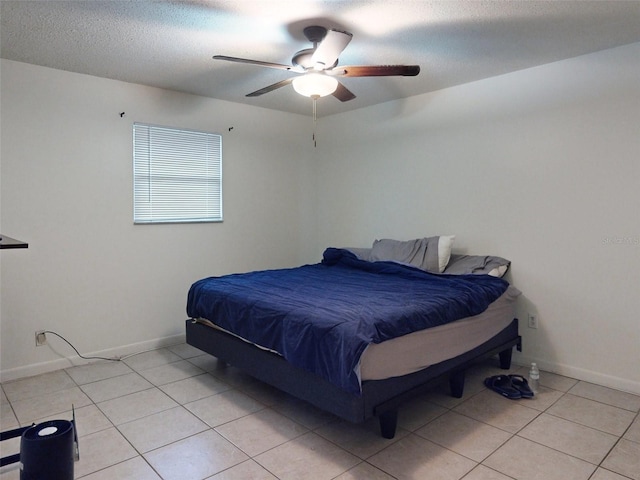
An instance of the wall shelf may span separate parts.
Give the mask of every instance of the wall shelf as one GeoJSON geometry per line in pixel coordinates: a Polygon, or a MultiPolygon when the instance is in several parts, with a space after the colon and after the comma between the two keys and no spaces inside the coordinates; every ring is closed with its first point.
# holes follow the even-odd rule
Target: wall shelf
{"type": "Polygon", "coordinates": [[[28,248],[28,243],[8,237],[0,233],[0,249],[9,249],[24,248],[28,248]]]}

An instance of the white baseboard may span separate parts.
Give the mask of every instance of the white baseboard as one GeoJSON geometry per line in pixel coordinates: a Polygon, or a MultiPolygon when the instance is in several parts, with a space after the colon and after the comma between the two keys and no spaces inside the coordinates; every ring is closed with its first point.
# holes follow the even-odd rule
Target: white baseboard
{"type": "MultiPolygon", "coordinates": [[[[100,360],[87,360],[77,356],[56,359],[50,361],[33,364],[0,371],[0,380],[4,382],[37,375],[75,366],[91,363],[100,360]]],[[[105,350],[82,355],[87,357],[96,356],[108,358],[119,358],[138,353],[178,344],[185,342],[185,334],[171,336],[155,339],[105,350]]]]}
{"type": "Polygon", "coordinates": [[[547,361],[522,355],[515,352],[513,362],[523,366],[529,365],[533,362],[536,362],[540,370],[546,371],[606,387],[637,395],[640,395],[640,382],[580,368],[576,367],[547,361]]]}
{"type": "MultiPolygon", "coordinates": [[[[634,394],[640,395],[640,382],[566,365],[546,361],[530,357],[514,352],[513,362],[518,365],[526,366],[535,361],[541,370],[550,372],[607,387],[634,394]]],[[[87,360],[74,356],[0,371],[0,380],[4,382],[37,375],[74,366],[90,363],[96,360],[87,360]]],[[[185,334],[171,336],[155,339],[87,354],[84,356],[120,357],[165,347],[185,342],[185,334]]]]}

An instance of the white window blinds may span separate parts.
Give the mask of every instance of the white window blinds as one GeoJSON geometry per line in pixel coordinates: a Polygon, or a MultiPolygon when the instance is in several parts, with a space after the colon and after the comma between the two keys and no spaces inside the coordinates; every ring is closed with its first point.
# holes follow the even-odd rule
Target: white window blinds
{"type": "Polygon", "coordinates": [[[133,123],[134,157],[134,223],[222,222],[222,137],[216,134],[143,124],[133,123]]]}

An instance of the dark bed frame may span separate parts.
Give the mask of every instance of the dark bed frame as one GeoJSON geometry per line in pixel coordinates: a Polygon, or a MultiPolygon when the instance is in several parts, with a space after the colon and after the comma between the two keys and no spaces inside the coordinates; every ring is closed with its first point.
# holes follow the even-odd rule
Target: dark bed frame
{"type": "Polygon", "coordinates": [[[518,320],[514,318],[510,325],[483,344],[458,356],[407,375],[380,380],[362,381],[362,394],[358,395],[343,390],[317,375],[294,366],[279,355],[259,348],[232,335],[193,320],[186,320],[186,337],[187,343],[241,370],[262,381],[348,421],[358,423],[374,416],[379,418],[381,434],[385,438],[393,438],[396,432],[398,408],[401,404],[431,388],[448,377],[452,396],[459,398],[463,395],[465,371],[469,365],[480,359],[499,354],[501,368],[510,369],[513,345],[521,352],[521,338],[518,333],[518,320]]]}

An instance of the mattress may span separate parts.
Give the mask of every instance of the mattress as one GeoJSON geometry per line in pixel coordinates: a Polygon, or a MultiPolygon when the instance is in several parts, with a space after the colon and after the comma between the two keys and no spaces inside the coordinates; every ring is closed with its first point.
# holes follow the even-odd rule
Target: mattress
{"type": "MultiPolygon", "coordinates": [[[[481,345],[507,327],[512,321],[515,315],[515,301],[522,292],[511,286],[481,314],[459,320],[443,325],[422,330],[376,344],[369,344],[362,355],[356,368],[356,372],[361,381],[372,380],[380,380],[412,373],[457,356],[481,345]]],[[[277,351],[252,342],[221,327],[206,319],[198,318],[196,321],[234,336],[261,349],[280,355],[277,351]]]]}
{"type": "Polygon", "coordinates": [[[487,341],[509,325],[515,316],[515,302],[521,291],[511,286],[482,313],[446,324],[422,330],[376,344],[369,344],[361,356],[359,366],[359,376],[361,380],[378,380],[412,373],[469,351],[487,341]]]}

